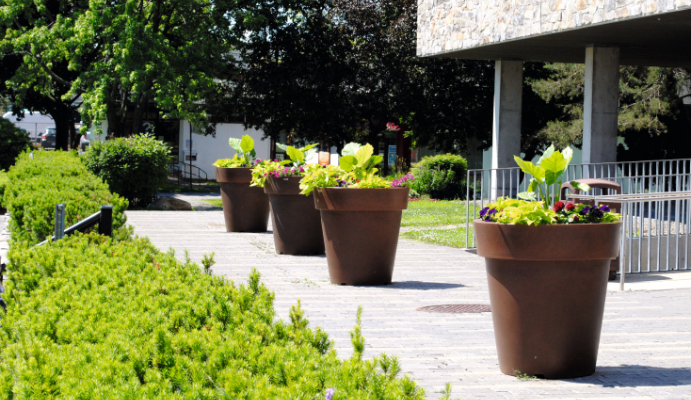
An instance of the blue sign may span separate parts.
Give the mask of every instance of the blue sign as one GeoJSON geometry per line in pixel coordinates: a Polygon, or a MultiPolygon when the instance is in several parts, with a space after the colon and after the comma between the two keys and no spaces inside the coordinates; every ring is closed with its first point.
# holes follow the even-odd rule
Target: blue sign
{"type": "Polygon", "coordinates": [[[396,145],[389,145],[388,148],[388,165],[391,166],[395,165],[396,161],[396,155],[397,157],[396,150],[396,145]]]}

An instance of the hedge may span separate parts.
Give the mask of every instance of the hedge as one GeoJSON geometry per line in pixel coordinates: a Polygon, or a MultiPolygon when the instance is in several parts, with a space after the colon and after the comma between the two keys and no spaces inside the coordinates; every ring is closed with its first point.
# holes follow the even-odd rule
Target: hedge
{"type": "MultiPolygon", "coordinates": [[[[9,253],[8,280],[5,296],[7,308],[0,325],[0,399],[70,398],[79,399],[324,399],[327,389],[336,389],[332,399],[423,399],[425,392],[407,377],[397,378],[400,369],[397,360],[384,355],[363,361],[364,340],[360,333],[360,309],[352,335],[354,357],[344,361],[338,358],[326,333],[319,328],[309,329],[299,303],[291,309],[289,321],[276,320],[273,305],[274,295],[259,280],[259,274],[254,270],[247,285],[237,285],[222,278],[206,274],[195,263],[178,261],[173,251],[161,253],[145,238],[108,238],[94,234],[79,234],[36,248],[27,242],[12,240],[9,253]]],[[[84,188],[86,197],[98,198],[104,195],[102,184],[93,184],[92,191],[80,185],[92,175],[83,174],[73,155],[55,152],[52,159],[20,160],[17,170],[10,171],[11,183],[19,176],[38,179],[28,171],[36,171],[40,165],[53,167],[57,159],[65,166],[65,182],[84,188]]],[[[27,215],[37,215],[44,209],[39,197],[52,194],[51,189],[31,191],[36,185],[20,184],[21,190],[11,195],[10,208],[19,199],[24,199],[22,211],[27,215]]]]}
{"type": "Polygon", "coordinates": [[[96,141],[89,147],[84,156],[84,163],[94,174],[102,178],[108,183],[110,190],[126,198],[132,207],[145,207],[154,202],[159,187],[167,181],[168,171],[168,157],[170,150],[166,144],[149,135],[134,135],[130,138],[118,138],[101,143],[96,141]]]}
{"type": "Polygon", "coordinates": [[[15,160],[20,153],[31,147],[31,140],[30,140],[27,132],[17,127],[7,119],[0,117],[0,170],[8,170],[15,162],[15,160]]]}
{"type": "Polygon", "coordinates": [[[13,241],[27,241],[31,243],[38,243],[51,236],[54,230],[54,222],[55,204],[66,203],[66,227],[71,225],[98,211],[101,205],[109,204],[113,206],[113,227],[116,233],[125,226],[125,217],[123,213],[127,208],[127,201],[119,196],[110,193],[106,184],[87,170],[75,152],[49,151],[35,151],[22,153],[15,164],[7,174],[8,183],[5,188],[1,203],[11,214],[10,227],[13,241]]]}
{"type": "Polygon", "coordinates": [[[423,157],[418,163],[414,164],[412,171],[416,178],[416,181],[413,186],[418,192],[428,194],[433,190],[450,191],[461,191],[465,189],[466,183],[467,161],[464,157],[448,153],[432,156],[423,157]],[[433,179],[438,178],[437,174],[443,172],[443,179],[433,179]]]}

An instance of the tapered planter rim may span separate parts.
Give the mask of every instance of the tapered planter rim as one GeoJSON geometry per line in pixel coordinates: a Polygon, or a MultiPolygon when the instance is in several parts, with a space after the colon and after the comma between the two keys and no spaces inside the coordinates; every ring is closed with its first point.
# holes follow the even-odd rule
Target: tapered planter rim
{"type": "Polygon", "coordinates": [[[534,260],[587,260],[610,259],[616,258],[619,251],[619,241],[613,241],[610,246],[585,248],[573,243],[574,235],[591,235],[616,234],[621,231],[622,222],[602,223],[542,225],[537,226],[525,225],[503,224],[477,219],[473,221],[474,225],[496,230],[505,240],[500,243],[494,242],[491,247],[485,246],[486,242],[480,243],[484,231],[476,232],[477,254],[482,257],[499,259],[534,260]],[[552,248],[547,246],[549,242],[554,242],[558,247],[552,248]],[[519,233],[513,234],[509,241],[509,231],[519,233]],[[540,234],[538,240],[533,237],[536,233],[540,234]]]}
{"type": "Polygon", "coordinates": [[[408,197],[410,188],[406,187],[398,188],[359,188],[337,187],[318,187],[313,190],[315,201],[315,207],[320,210],[343,211],[395,211],[408,209],[408,197]],[[367,201],[371,198],[377,198],[376,202],[367,201]]]}
{"type": "Polygon", "coordinates": [[[251,183],[251,172],[252,168],[248,167],[218,167],[217,165],[216,170],[216,179],[218,183],[251,183]]]}

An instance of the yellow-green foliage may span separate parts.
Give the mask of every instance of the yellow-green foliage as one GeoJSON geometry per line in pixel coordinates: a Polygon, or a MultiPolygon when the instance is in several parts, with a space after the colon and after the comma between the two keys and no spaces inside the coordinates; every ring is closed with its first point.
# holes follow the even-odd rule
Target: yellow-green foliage
{"type": "Polygon", "coordinates": [[[274,294],[259,283],[259,273],[252,273],[248,285],[236,285],[221,278],[205,274],[196,264],[178,262],[172,253],[161,253],[146,239],[118,241],[94,234],[78,235],[37,248],[14,246],[10,253],[10,280],[6,295],[8,309],[0,328],[0,399],[70,398],[79,399],[323,399],[326,388],[336,389],[333,399],[424,399],[424,392],[406,377],[396,378],[400,369],[396,359],[383,356],[366,361],[360,360],[364,343],[358,325],[353,332],[354,357],[344,361],[338,358],[326,333],[319,329],[310,329],[299,305],[292,307],[289,322],[276,321],[273,306],[274,294]]]}
{"type": "Polygon", "coordinates": [[[10,226],[13,241],[28,241],[32,243],[38,243],[51,236],[54,229],[54,212],[56,204],[62,203],[66,204],[66,227],[71,225],[98,211],[101,205],[113,205],[113,227],[116,231],[124,227],[125,217],[123,213],[127,208],[128,202],[116,194],[111,194],[106,184],[99,178],[94,175],[84,166],[75,152],[51,151],[53,152],[34,151],[32,160],[27,152],[21,154],[16,163],[7,174],[7,182],[1,203],[12,215],[10,226]]]}
{"type": "Polygon", "coordinates": [[[50,222],[55,201],[66,202],[69,219],[109,199],[116,206],[116,227],[125,223],[122,214],[127,202],[109,194],[104,183],[90,174],[73,154],[54,152],[40,154],[32,161],[25,154],[9,174],[10,184],[7,195],[12,213],[22,217],[14,226],[8,265],[9,277],[5,295],[7,310],[0,322],[0,399],[220,399],[323,399],[327,388],[336,389],[333,400],[356,399],[424,399],[424,391],[407,377],[397,378],[400,368],[396,359],[384,355],[363,362],[364,339],[360,332],[360,311],[352,337],[354,356],[344,361],[338,358],[326,333],[318,328],[310,330],[299,303],[291,309],[289,322],[276,321],[273,305],[274,294],[261,284],[256,270],[250,276],[248,285],[238,285],[210,274],[214,254],[203,258],[204,270],[194,263],[177,261],[173,252],[161,253],[145,238],[130,239],[125,228],[114,238],[81,233],[37,248],[20,239],[40,240],[43,231],[28,229],[50,222]]]}
{"type": "Polygon", "coordinates": [[[0,209],[2,209],[3,208],[2,203],[3,196],[5,189],[9,183],[9,179],[6,172],[2,170],[0,170],[0,209]]]}
{"type": "Polygon", "coordinates": [[[544,208],[543,202],[529,202],[521,200],[501,198],[490,207],[499,211],[496,218],[497,222],[505,224],[526,225],[543,225],[556,223],[556,214],[553,210],[544,208]]]}

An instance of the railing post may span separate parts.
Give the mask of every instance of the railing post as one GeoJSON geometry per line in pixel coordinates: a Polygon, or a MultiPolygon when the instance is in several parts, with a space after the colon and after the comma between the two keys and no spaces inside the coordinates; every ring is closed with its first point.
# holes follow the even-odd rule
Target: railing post
{"type": "Polygon", "coordinates": [[[65,223],[65,204],[57,204],[55,208],[55,213],[54,236],[54,241],[60,240],[64,237],[65,223]]]}
{"type": "Polygon", "coordinates": [[[101,215],[99,223],[98,232],[99,234],[108,236],[112,236],[112,221],[113,209],[111,205],[102,205],[101,208],[101,215]]]}

